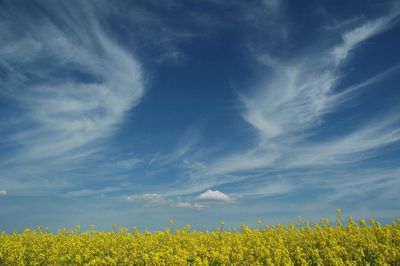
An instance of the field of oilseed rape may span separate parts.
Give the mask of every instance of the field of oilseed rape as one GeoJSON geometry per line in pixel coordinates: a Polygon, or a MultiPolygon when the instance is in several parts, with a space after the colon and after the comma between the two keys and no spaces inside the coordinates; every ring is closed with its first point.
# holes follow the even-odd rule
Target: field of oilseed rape
{"type": "Polygon", "coordinates": [[[193,230],[188,226],[178,230],[167,228],[163,231],[153,232],[139,232],[135,227],[131,230],[119,228],[109,232],[99,232],[92,229],[81,233],[78,227],[71,230],[60,230],[54,233],[39,228],[35,230],[26,229],[23,233],[7,234],[3,232],[0,236],[0,265],[187,265],[400,265],[400,222],[382,225],[372,219],[367,223],[363,220],[356,222],[349,218],[348,222],[342,225],[341,220],[337,220],[335,225],[331,225],[326,219],[322,219],[320,223],[312,225],[308,224],[265,226],[253,229],[243,224],[240,230],[223,230],[221,222],[221,229],[210,232],[202,232],[193,230]]]}

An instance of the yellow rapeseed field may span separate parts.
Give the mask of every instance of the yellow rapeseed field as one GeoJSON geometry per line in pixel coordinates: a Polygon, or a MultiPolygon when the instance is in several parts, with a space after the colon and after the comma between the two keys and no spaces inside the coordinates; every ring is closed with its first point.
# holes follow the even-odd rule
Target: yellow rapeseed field
{"type": "Polygon", "coordinates": [[[26,229],[23,233],[8,234],[3,232],[0,236],[0,265],[187,265],[400,265],[400,221],[383,226],[371,219],[367,224],[363,219],[357,223],[350,218],[344,226],[339,218],[334,227],[325,218],[318,224],[262,226],[254,230],[243,224],[241,230],[217,230],[210,232],[203,232],[192,230],[187,226],[177,231],[167,227],[164,231],[140,233],[136,228],[129,229],[120,229],[109,232],[98,232],[93,229],[80,233],[79,226],[72,230],[60,230],[54,233],[39,228],[35,230],[26,229]]]}

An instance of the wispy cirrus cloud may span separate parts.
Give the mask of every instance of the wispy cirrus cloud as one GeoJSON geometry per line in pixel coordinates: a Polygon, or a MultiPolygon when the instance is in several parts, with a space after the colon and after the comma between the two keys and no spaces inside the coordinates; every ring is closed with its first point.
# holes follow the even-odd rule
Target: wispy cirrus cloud
{"type": "Polygon", "coordinates": [[[142,202],[159,203],[163,203],[166,201],[162,196],[161,194],[153,193],[148,193],[144,194],[127,196],[125,201],[134,202],[139,202],[144,201],[142,202]]]}
{"type": "Polygon", "coordinates": [[[343,43],[335,47],[332,52],[336,61],[335,64],[340,64],[344,60],[348,58],[350,52],[359,46],[362,42],[391,28],[398,22],[400,9],[397,4],[390,12],[388,15],[378,18],[374,20],[368,21],[362,25],[351,30],[345,32],[342,36],[343,43]]]}
{"type": "MultiPolygon", "coordinates": [[[[86,187],[85,181],[78,177],[85,175],[87,179],[96,168],[89,166],[96,160],[103,160],[103,156],[108,146],[107,142],[125,121],[126,113],[140,103],[145,93],[145,78],[141,65],[132,53],[120,46],[105,29],[98,7],[88,2],[71,1],[67,3],[31,2],[21,7],[18,2],[4,2],[0,12],[0,30],[3,34],[0,46],[0,101],[8,103],[8,116],[0,116],[0,121],[7,124],[7,130],[2,131],[0,144],[6,150],[0,161],[4,177],[0,180],[0,184],[14,195],[37,195],[62,193],[66,190],[70,191],[66,196],[71,197],[96,196],[98,191],[86,187]]],[[[130,160],[121,162],[118,167],[127,169],[140,162],[130,160]]]]}
{"type": "Polygon", "coordinates": [[[5,74],[0,81],[2,85],[1,96],[15,104],[14,115],[20,117],[11,134],[4,136],[8,141],[14,143],[18,147],[13,160],[38,161],[45,159],[64,158],[87,152],[94,143],[111,135],[123,120],[125,113],[139,103],[144,94],[144,80],[141,66],[132,54],[123,49],[107,35],[97,17],[95,9],[87,3],[70,2],[61,4],[49,4],[41,9],[32,7],[38,18],[32,23],[32,15],[22,8],[13,8],[12,2],[5,6],[9,7],[0,13],[2,18],[1,31],[5,33],[0,49],[1,59],[0,66],[5,74]],[[11,28],[19,28],[15,33],[11,28]]]}
{"type": "Polygon", "coordinates": [[[272,153],[279,158],[263,166],[292,166],[301,161],[304,166],[311,166],[315,163],[324,161],[326,165],[340,161],[345,162],[352,161],[357,153],[383,147],[399,140],[399,118],[394,111],[394,115],[375,118],[375,120],[365,124],[354,130],[335,137],[326,141],[318,141],[312,140],[319,128],[323,126],[326,115],[337,112],[343,104],[353,99],[355,89],[359,89],[377,82],[382,78],[398,70],[398,65],[390,68],[372,78],[353,86],[347,91],[338,91],[342,75],[340,69],[351,51],[355,49],[364,41],[388,29],[399,16],[399,10],[394,10],[390,14],[372,21],[368,21],[354,29],[346,31],[343,35],[343,42],[313,55],[307,55],[306,59],[300,58],[293,63],[281,63],[275,60],[266,62],[273,72],[272,76],[267,83],[262,85],[252,96],[242,96],[241,99],[246,109],[243,118],[259,132],[260,140],[258,149],[265,149],[265,157],[270,157],[272,153]],[[304,159],[315,156],[307,163],[304,159]],[[325,53],[325,57],[320,58],[325,53]]]}
{"type": "Polygon", "coordinates": [[[185,201],[186,202],[177,202],[175,206],[175,207],[187,209],[202,209],[207,207],[206,205],[197,203],[196,202],[194,203],[189,202],[185,201]]]}
{"type": "MultiPolygon", "coordinates": [[[[198,192],[211,187],[225,187],[232,183],[241,182],[234,191],[239,195],[246,197],[257,197],[287,194],[300,188],[292,182],[284,182],[279,178],[274,181],[280,172],[293,176],[292,170],[307,175],[303,170],[313,171],[319,169],[335,169],[339,167],[357,167],[365,161],[375,157],[377,153],[400,140],[400,129],[398,110],[391,110],[354,124],[332,134],[321,133],[329,123],[330,116],[337,115],[363,93],[362,89],[373,86],[397,73],[400,65],[394,65],[367,79],[349,86],[343,86],[344,69],[352,53],[366,41],[396,26],[400,14],[399,9],[393,8],[388,14],[374,20],[366,20],[360,25],[345,29],[338,33],[343,38],[339,43],[335,41],[289,60],[271,56],[267,53],[263,54],[257,53],[257,61],[268,70],[268,77],[251,92],[239,92],[239,98],[244,107],[242,118],[256,131],[257,137],[254,146],[235,152],[228,152],[208,158],[192,159],[188,156],[186,166],[192,177],[181,190],[181,194],[198,192]],[[254,182],[253,175],[264,173],[265,182],[254,182]]],[[[303,178],[300,173],[296,178],[300,183],[303,178]]],[[[179,190],[172,192],[180,194],[179,190]]]]}

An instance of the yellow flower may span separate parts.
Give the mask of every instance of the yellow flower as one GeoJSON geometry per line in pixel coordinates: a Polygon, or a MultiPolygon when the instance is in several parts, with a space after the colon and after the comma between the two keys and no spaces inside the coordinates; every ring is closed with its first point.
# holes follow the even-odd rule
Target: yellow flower
{"type": "MultiPolygon", "coordinates": [[[[27,229],[22,233],[0,234],[0,265],[175,265],[362,265],[400,265],[400,220],[385,226],[370,218],[370,226],[362,219],[358,224],[350,217],[347,224],[343,226],[340,210],[337,211],[337,227],[330,224],[327,219],[322,219],[320,224],[311,225],[307,223],[303,226],[299,221],[298,226],[281,224],[253,229],[243,224],[240,230],[218,230],[210,232],[201,232],[192,230],[188,224],[184,228],[172,231],[168,228],[163,231],[141,233],[137,228],[133,227],[132,233],[127,229],[113,226],[113,232],[99,232],[95,230],[93,225],[87,232],[81,232],[79,225],[71,230],[61,229],[54,233],[39,227],[33,230],[27,229]]],[[[220,229],[225,224],[221,220],[220,229]]],[[[174,223],[170,219],[169,226],[174,223]]],[[[259,226],[262,221],[256,221],[259,226]]]]}

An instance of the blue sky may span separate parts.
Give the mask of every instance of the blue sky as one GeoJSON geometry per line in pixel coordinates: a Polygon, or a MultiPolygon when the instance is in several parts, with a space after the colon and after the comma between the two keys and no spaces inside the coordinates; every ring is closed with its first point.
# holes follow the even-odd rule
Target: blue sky
{"type": "Polygon", "coordinates": [[[177,226],[189,224],[198,229],[215,229],[222,219],[227,227],[238,227],[242,222],[254,226],[259,218],[263,223],[294,222],[299,216],[312,221],[325,217],[334,217],[336,208],[341,208],[344,216],[351,215],[356,218],[375,217],[384,222],[390,222],[399,217],[400,169],[400,48],[400,5],[394,1],[292,1],[285,0],[243,1],[208,0],[198,1],[160,0],[152,1],[0,1],[0,230],[12,231],[40,225],[52,228],[95,225],[98,229],[107,230],[114,224],[151,230],[162,229],[172,218],[177,226]]]}

